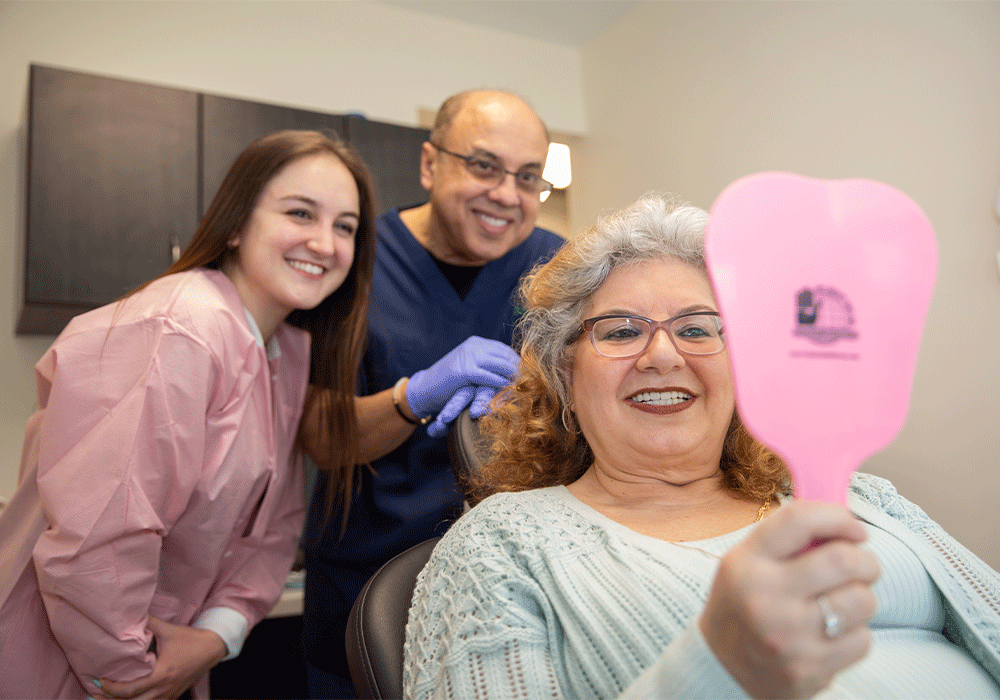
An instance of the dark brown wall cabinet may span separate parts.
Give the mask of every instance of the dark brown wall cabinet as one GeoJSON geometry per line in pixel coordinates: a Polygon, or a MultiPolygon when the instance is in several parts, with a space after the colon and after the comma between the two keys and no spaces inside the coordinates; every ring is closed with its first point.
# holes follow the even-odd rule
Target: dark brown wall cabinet
{"type": "Polygon", "coordinates": [[[316,129],[336,134],[353,145],[370,166],[379,192],[381,208],[402,207],[426,201],[427,194],[419,184],[419,152],[428,130],[370,121],[357,115],[334,115],[34,65],[30,66],[28,90],[26,248],[23,304],[16,331],[20,334],[57,334],[74,315],[110,302],[163,271],[187,243],[234,157],[255,138],[285,128],[316,129]]]}

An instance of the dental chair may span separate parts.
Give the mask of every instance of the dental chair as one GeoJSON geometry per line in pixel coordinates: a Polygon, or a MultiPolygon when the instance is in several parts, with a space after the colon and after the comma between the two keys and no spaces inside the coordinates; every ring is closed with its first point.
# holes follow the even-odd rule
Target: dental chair
{"type": "MultiPolygon", "coordinates": [[[[403,650],[408,612],[417,576],[426,563],[439,537],[435,537],[417,545],[398,555],[382,566],[364,586],[354,604],[349,616],[346,634],[347,657],[352,681],[361,700],[386,700],[402,698],[403,650]]],[[[480,436],[477,423],[465,410],[454,422],[448,436],[449,457],[461,491],[466,494],[470,475],[479,474],[488,452],[480,436]]]]}
{"type": "Polygon", "coordinates": [[[408,612],[417,576],[426,563],[439,538],[435,536],[401,553],[382,566],[365,585],[355,602],[349,615],[346,633],[346,644],[348,664],[352,681],[359,698],[363,700],[386,700],[402,698],[403,650],[408,612]]]}

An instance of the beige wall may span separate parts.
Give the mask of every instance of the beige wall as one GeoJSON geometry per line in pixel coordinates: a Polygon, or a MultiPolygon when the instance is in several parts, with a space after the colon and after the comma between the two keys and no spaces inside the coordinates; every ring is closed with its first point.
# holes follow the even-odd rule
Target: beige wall
{"type": "Polygon", "coordinates": [[[434,110],[447,95],[474,86],[506,87],[526,97],[557,133],[582,133],[586,127],[577,50],[476,28],[472,26],[377,3],[335,1],[232,2],[213,0],[205,2],[0,2],[0,74],[4,88],[0,94],[0,248],[8,253],[0,267],[0,440],[0,499],[13,494],[25,422],[35,406],[33,366],[54,338],[14,336],[22,283],[24,220],[24,129],[28,67],[31,62],[183,88],[337,113],[355,111],[381,121],[418,125],[420,108],[434,110]]]}
{"type": "Polygon", "coordinates": [[[574,154],[576,171],[588,174],[576,180],[569,195],[574,222],[585,223],[597,208],[618,206],[651,189],[673,190],[706,209],[728,183],[748,173],[781,169],[821,178],[872,177],[904,190],[924,209],[937,233],[940,257],[938,279],[925,331],[907,423],[895,442],[866,462],[865,469],[893,480],[901,490],[995,568],[1000,568],[1000,285],[997,266],[1000,222],[992,210],[1000,184],[1000,2],[648,2],[635,8],[582,52],[589,129],[585,145],[574,154]]]}
{"type": "Polygon", "coordinates": [[[895,443],[865,464],[867,469],[887,477],[993,566],[1000,569],[1000,519],[993,513],[1000,490],[1000,287],[996,263],[1000,225],[991,210],[1000,182],[1000,2],[648,2],[638,6],[580,52],[371,3],[344,2],[12,2],[0,3],[0,71],[6,88],[0,96],[0,239],[9,255],[0,269],[0,348],[0,497],[12,493],[23,426],[34,404],[32,366],[52,339],[14,337],[23,232],[23,128],[27,64],[33,62],[327,111],[362,111],[375,119],[416,125],[420,108],[433,108],[450,92],[474,85],[497,85],[525,94],[555,131],[575,135],[574,182],[568,193],[571,231],[590,222],[600,209],[622,205],[650,189],[672,190],[707,208],[724,185],[748,173],[777,168],[825,178],[870,177],[903,189],[925,209],[939,237],[940,267],[906,427],[895,443]]]}

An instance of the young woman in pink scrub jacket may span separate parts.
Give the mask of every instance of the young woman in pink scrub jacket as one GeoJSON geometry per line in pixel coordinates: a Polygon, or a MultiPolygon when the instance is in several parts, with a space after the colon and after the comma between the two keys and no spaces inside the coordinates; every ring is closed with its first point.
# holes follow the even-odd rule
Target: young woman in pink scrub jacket
{"type": "Polygon", "coordinates": [[[282,131],[258,140],[237,157],[183,256],[163,274],[118,302],[75,317],[36,366],[39,410],[29,419],[21,465],[21,483],[0,521],[0,698],[176,697],[193,687],[195,697],[207,697],[209,669],[238,653],[248,631],[270,611],[281,593],[302,530],[304,483],[297,433],[304,404],[317,403],[333,434],[331,464],[352,465],[361,462],[352,393],[365,335],[374,243],[372,188],[366,167],[352,150],[314,131],[282,131]],[[311,354],[316,360],[312,383],[343,391],[309,392],[311,354]]]}

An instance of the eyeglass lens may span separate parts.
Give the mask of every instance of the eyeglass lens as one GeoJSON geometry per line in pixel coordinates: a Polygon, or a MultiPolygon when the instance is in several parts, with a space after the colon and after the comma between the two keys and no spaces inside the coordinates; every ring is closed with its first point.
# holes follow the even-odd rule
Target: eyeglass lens
{"type": "Polygon", "coordinates": [[[663,327],[668,330],[677,349],[688,354],[698,355],[715,354],[723,349],[724,343],[720,330],[719,317],[712,315],[704,315],[697,314],[683,316],[667,322],[650,322],[644,319],[633,317],[608,317],[595,321],[590,331],[593,344],[598,353],[607,357],[627,357],[642,353],[650,343],[652,331],[656,328],[663,327]]]}

